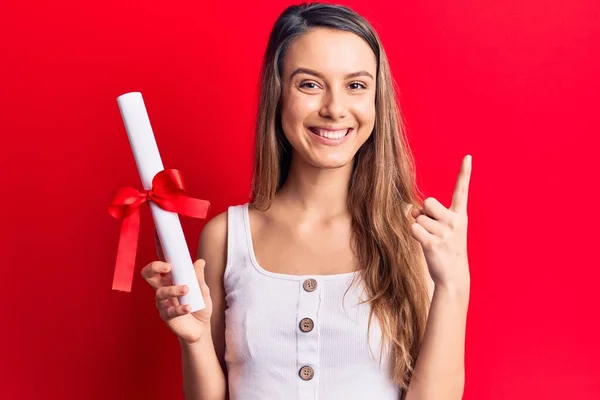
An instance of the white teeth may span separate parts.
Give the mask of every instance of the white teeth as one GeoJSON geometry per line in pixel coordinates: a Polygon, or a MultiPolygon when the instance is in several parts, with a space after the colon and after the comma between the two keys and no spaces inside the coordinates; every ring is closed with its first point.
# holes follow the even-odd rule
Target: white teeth
{"type": "Polygon", "coordinates": [[[329,139],[338,140],[342,138],[347,134],[349,129],[342,130],[338,131],[330,131],[313,128],[313,132],[317,133],[318,135],[329,139]]]}

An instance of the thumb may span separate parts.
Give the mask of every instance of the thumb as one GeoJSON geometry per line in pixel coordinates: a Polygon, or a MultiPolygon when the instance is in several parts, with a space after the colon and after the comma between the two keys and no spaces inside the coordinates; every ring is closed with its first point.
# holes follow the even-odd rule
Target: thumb
{"type": "Polygon", "coordinates": [[[206,265],[205,260],[201,259],[197,259],[194,263],[194,268],[198,281],[200,285],[205,284],[204,270],[206,265]]]}
{"type": "Polygon", "coordinates": [[[194,262],[195,273],[197,277],[201,292],[206,303],[210,297],[210,290],[205,280],[205,276],[204,272],[206,263],[204,259],[199,259],[194,262]]]}
{"type": "Polygon", "coordinates": [[[411,204],[410,212],[411,216],[416,219],[422,212],[423,211],[419,208],[412,205],[411,204]]]}

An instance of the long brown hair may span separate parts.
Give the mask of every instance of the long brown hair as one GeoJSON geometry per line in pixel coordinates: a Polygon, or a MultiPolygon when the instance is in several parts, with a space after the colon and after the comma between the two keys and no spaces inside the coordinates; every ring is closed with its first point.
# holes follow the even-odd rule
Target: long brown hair
{"type": "Polygon", "coordinates": [[[414,165],[396,99],[396,93],[387,58],[377,34],[366,20],[349,8],[338,5],[313,3],[287,7],[276,21],[270,35],[262,66],[260,96],[256,128],[254,173],[252,188],[252,204],[259,210],[268,209],[272,200],[287,178],[291,161],[291,147],[283,133],[280,117],[281,73],[282,59],[290,43],[316,26],[354,32],[369,44],[376,56],[378,67],[376,81],[376,119],[373,133],[356,154],[349,188],[348,207],[352,217],[352,246],[360,266],[371,309],[369,327],[374,314],[380,323],[385,344],[389,345],[395,382],[403,389],[408,388],[426,325],[428,298],[420,246],[410,233],[411,216],[406,213],[408,206],[422,204],[422,198],[415,181],[414,165]]]}

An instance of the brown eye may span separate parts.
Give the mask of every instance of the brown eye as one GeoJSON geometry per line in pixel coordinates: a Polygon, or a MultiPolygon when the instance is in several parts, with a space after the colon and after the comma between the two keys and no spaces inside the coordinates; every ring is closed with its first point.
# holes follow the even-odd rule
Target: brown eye
{"type": "Polygon", "coordinates": [[[317,84],[313,82],[303,82],[298,86],[301,88],[314,89],[318,88],[317,84]],[[313,85],[311,86],[306,86],[308,85],[313,85]]]}
{"type": "Polygon", "coordinates": [[[349,85],[353,88],[351,89],[366,89],[366,85],[363,84],[359,82],[354,82],[349,85]],[[358,85],[358,87],[357,87],[353,85],[358,85]],[[353,86],[355,87],[352,87],[353,86]]]}

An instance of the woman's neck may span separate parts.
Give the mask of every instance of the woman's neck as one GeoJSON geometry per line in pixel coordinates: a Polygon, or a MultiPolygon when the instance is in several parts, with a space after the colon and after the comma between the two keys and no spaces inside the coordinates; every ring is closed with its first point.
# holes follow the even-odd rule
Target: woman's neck
{"type": "Polygon", "coordinates": [[[352,161],[343,167],[335,168],[318,168],[302,161],[295,162],[292,160],[288,176],[284,185],[277,195],[277,202],[287,208],[293,207],[297,211],[304,213],[309,213],[317,219],[334,217],[347,213],[347,203],[348,191],[352,170],[352,161]]]}

